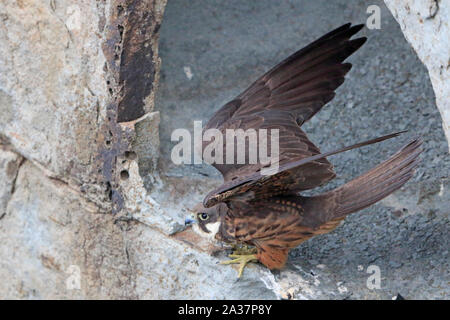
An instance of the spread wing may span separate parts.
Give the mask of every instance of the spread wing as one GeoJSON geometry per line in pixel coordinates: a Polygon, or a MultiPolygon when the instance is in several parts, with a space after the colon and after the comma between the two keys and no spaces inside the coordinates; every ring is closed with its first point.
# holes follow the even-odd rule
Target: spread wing
{"type": "Polygon", "coordinates": [[[404,132],[402,131],[373,139],[353,145],[341,148],[337,150],[316,155],[291,162],[279,167],[277,171],[270,175],[263,175],[259,172],[226,182],[219,187],[208,194],[203,201],[204,207],[210,207],[215,205],[220,202],[231,201],[246,201],[266,199],[282,194],[292,194],[312,188],[313,180],[315,180],[310,177],[318,174],[312,169],[316,166],[318,161],[332,155],[379,142],[395,137],[404,132]]]}
{"type": "MultiPolygon", "coordinates": [[[[352,26],[347,24],[330,32],[287,58],[265,74],[235,99],[226,104],[217,112],[213,116],[203,130],[218,129],[225,139],[226,129],[279,129],[279,168],[286,168],[292,163],[320,154],[320,150],[310,141],[300,127],[303,123],[309,119],[322,107],[334,97],[335,91],[344,81],[345,74],[350,70],[351,64],[342,62],[360,47],[367,38],[349,39],[361,29],[363,25],[352,26]]],[[[332,165],[323,156],[300,167],[292,168],[280,175],[280,184],[284,184],[285,191],[294,191],[310,189],[326,183],[335,176],[332,165]]],[[[260,171],[263,166],[259,160],[256,164],[249,164],[248,149],[246,149],[246,162],[242,164],[216,164],[212,164],[223,174],[225,183],[222,189],[226,190],[231,185],[237,185],[254,179],[255,175],[260,176],[260,171]]],[[[226,146],[223,150],[224,159],[226,159],[226,146]]],[[[204,142],[203,149],[210,143],[204,142]]],[[[268,141],[270,141],[270,131],[268,141]]]]}
{"type": "MultiPolygon", "coordinates": [[[[220,128],[222,135],[226,136],[225,130],[230,129],[240,129],[245,130],[257,128],[261,134],[261,129],[266,129],[267,135],[264,139],[267,143],[267,151],[270,151],[272,147],[272,129],[278,129],[278,139],[279,151],[278,166],[282,166],[295,161],[313,156],[313,155],[320,154],[320,150],[308,139],[305,133],[299,126],[291,113],[274,110],[260,112],[250,118],[246,117],[244,118],[238,117],[233,119],[227,123],[227,127],[220,128]]],[[[246,147],[239,152],[236,146],[232,153],[234,157],[232,162],[235,165],[223,164],[213,164],[223,174],[225,182],[234,181],[257,174],[265,167],[266,162],[262,161],[255,144],[251,145],[247,143],[246,147]],[[249,153],[253,151],[258,159],[253,163],[249,163],[249,153]],[[246,161],[239,165],[238,154],[244,153],[246,161]]],[[[302,186],[307,189],[324,183],[335,177],[332,166],[324,157],[311,163],[309,167],[309,172],[308,187],[304,185],[302,186]]],[[[228,151],[225,147],[223,151],[226,160],[228,151]]],[[[233,143],[237,145],[239,139],[235,138],[233,143]]],[[[255,142],[258,137],[255,130],[255,142]]]]}
{"type": "Polygon", "coordinates": [[[253,116],[261,111],[274,110],[280,110],[292,113],[295,117],[299,125],[311,118],[317,111],[334,97],[335,91],[344,81],[344,76],[351,69],[351,64],[342,62],[364,44],[366,37],[350,40],[352,36],[362,29],[363,25],[353,26],[349,23],[330,32],[293,54],[281,62],[256,81],[235,99],[225,105],[215,113],[204,129],[223,127],[231,119],[244,116],[253,116]]]}

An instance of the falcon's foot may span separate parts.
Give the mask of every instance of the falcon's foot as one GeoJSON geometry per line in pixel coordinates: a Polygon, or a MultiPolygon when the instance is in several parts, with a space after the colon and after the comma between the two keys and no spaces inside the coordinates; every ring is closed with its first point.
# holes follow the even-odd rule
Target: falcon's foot
{"type": "Polygon", "coordinates": [[[246,246],[245,247],[237,248],[235,250],[232,254],[228,255],[233,260],[222,261],[219,263],[224,265],[227,264],[240,264],[239,269],[238,278],[240,278],[247,263],[252,262],[256,262],[258,261],[255,252],[256,254],[256,248],[250,248],[246,246]]]}

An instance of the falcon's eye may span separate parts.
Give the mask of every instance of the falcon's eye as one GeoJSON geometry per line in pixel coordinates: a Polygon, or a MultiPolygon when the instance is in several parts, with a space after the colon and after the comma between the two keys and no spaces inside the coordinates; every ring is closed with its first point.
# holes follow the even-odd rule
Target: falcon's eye
{"type": "Polygon", "coordinates": [[[210,216],[206,213],[201,213],[198,215],[201,220],[207,220],[209,217],[210,216]]]}

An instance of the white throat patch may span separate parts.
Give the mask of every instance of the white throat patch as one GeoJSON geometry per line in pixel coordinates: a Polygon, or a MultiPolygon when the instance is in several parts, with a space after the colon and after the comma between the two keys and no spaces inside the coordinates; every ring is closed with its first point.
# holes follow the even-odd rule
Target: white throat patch
{"type": "Polygon", "coordinates": [[[210,232],[208,233],[203,231],[198,225],[199,224],[194,224],[193,227],[194,232],[205,238],[207,238],[211,240],[215,240],[215,237],[219,230],[220,226],[220,221],[217,221],[217,222],[206,224],[205,226],[210,232]]]}

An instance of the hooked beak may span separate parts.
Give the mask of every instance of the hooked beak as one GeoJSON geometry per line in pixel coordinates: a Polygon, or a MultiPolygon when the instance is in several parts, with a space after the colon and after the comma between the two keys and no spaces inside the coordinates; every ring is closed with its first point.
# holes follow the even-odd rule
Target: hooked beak
{"type": "Polygon", "coordinates": [[[185,226],[191,225],[191,224],[196,222],[195,216],[192,214],[188,216],[185,219],[185,226]]]}

